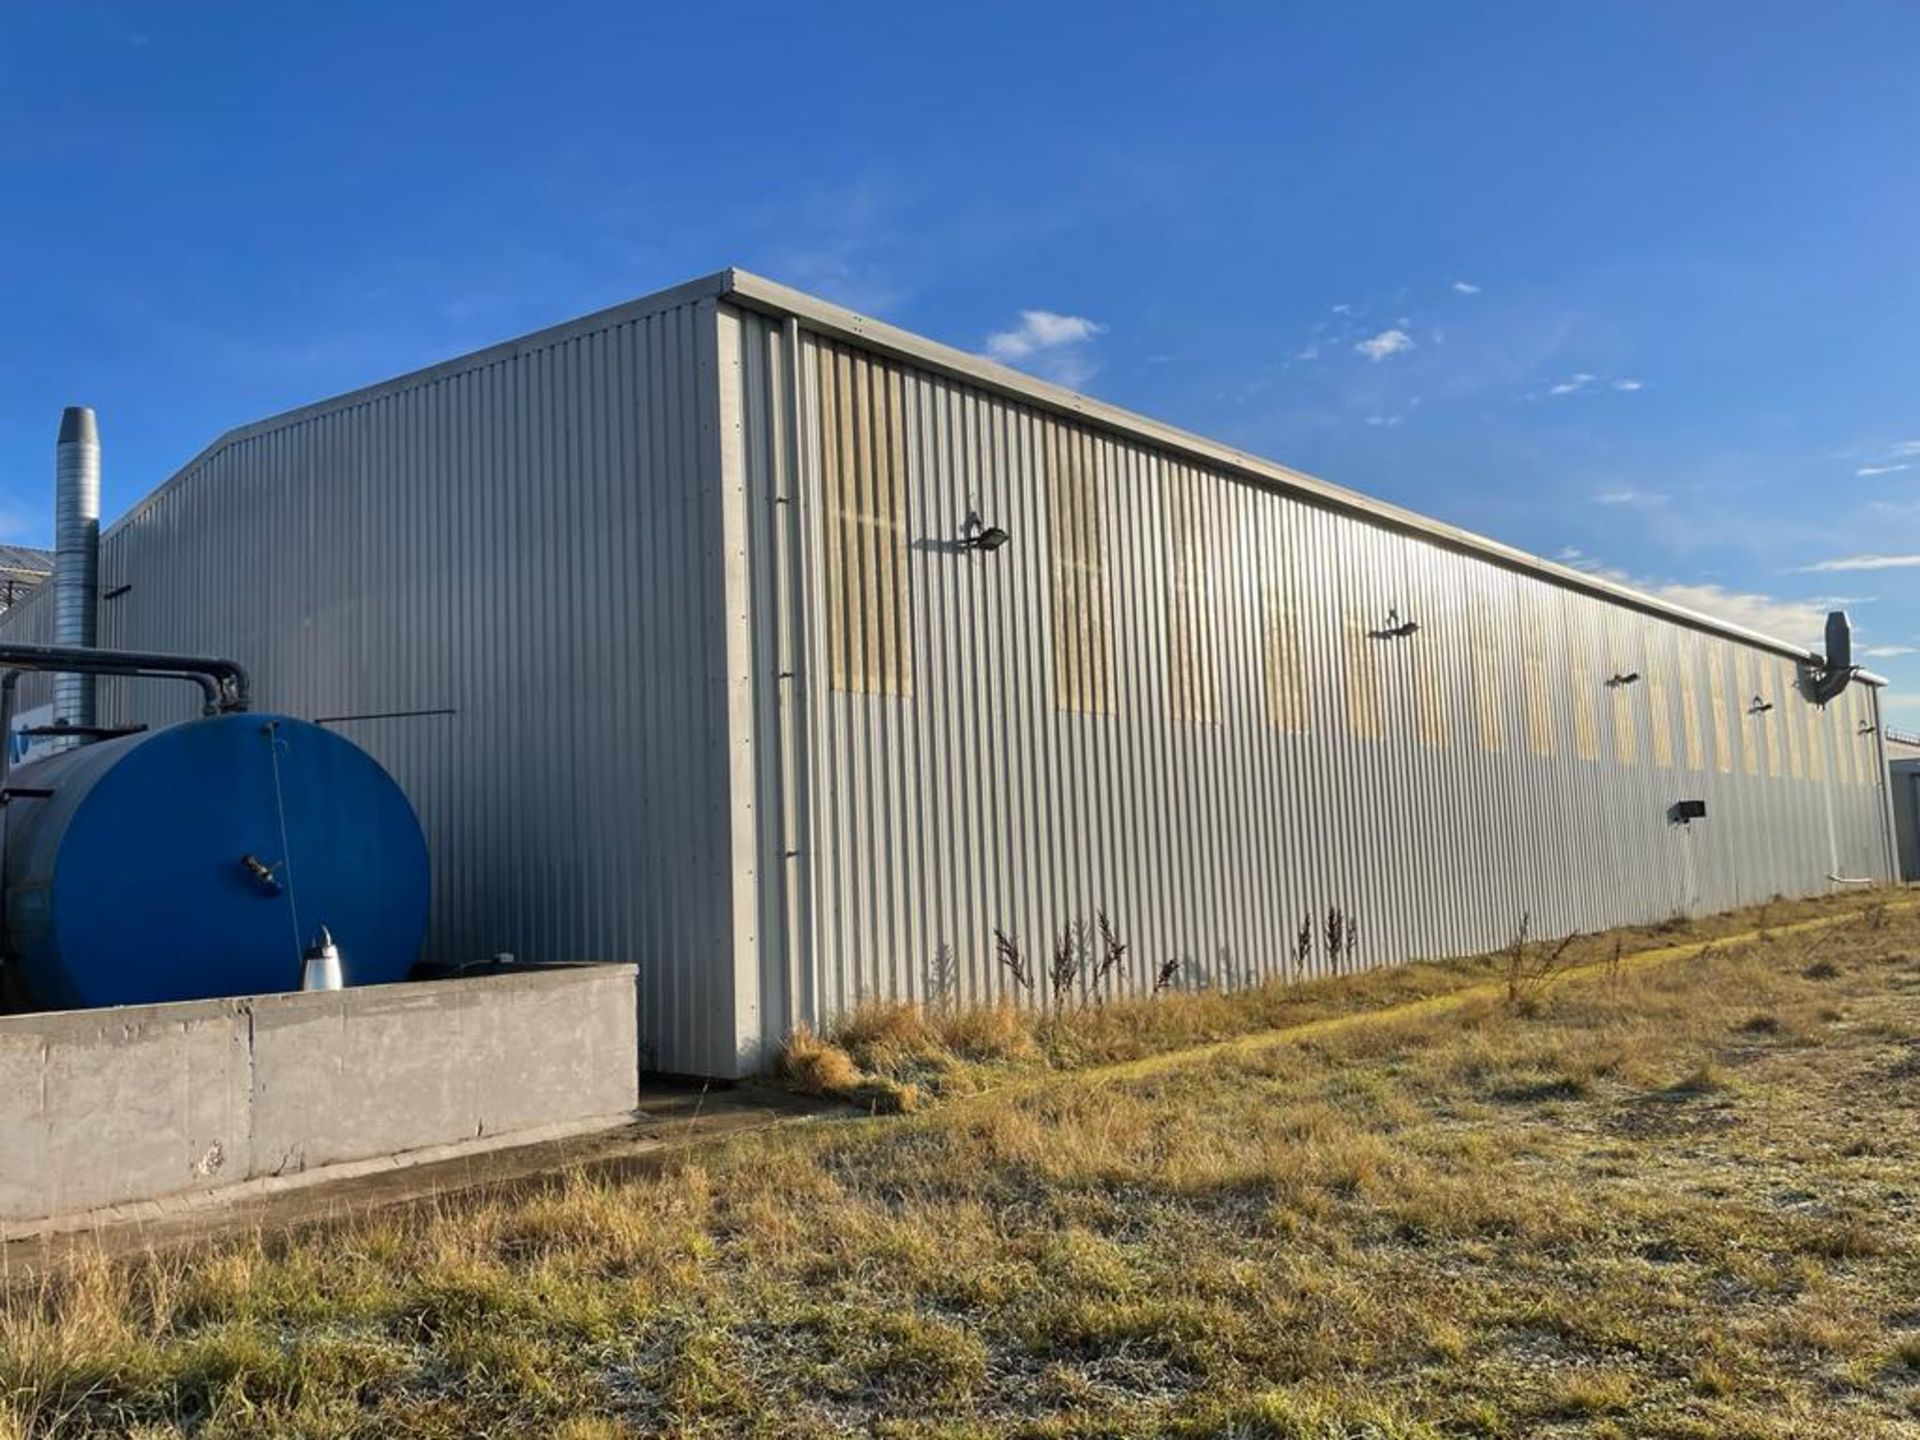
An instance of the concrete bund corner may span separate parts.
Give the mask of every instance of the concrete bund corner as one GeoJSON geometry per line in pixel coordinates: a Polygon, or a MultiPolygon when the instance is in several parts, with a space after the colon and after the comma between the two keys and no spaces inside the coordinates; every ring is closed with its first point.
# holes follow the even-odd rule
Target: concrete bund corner
{"type": "Polygon", "coordinates": [[[295,993],[100,1010],[0,1017],[0,1233],[29,1233],[61,1217],[455,1144],[478,1148],[561,1126],[623,1121],[638,1105],[635,970],[630,964],[539,967],[477,977],[313,993],[295,993]]]}

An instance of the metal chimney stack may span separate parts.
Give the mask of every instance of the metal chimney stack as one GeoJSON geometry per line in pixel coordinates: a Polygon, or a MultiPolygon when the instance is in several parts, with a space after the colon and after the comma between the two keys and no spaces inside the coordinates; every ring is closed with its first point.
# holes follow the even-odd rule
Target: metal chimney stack
{"type": "MultiPolygon", "coordinates": [[[[97,606],[100,487],[100,447],[96,417],[92,408],[77,406],[64,409],[56,450],[56,487],[55,644],[96,648],[98,640],[97,606]]],[[[78,726],[93,726],[96,722],[94,676],[61,673],[54,680],[54,719],[78,726]]]]}

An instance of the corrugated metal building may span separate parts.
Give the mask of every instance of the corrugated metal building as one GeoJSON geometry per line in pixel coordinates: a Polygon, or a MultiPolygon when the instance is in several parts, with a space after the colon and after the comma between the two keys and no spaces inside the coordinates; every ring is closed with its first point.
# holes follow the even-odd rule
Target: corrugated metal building
{"type": "MultiPolygon", "coordinates": [[[[1352,932],[1347,965],[1483,950],[1508,940],[1525,914],[1536,936],[1726,907],[1894,873],[1876,684],[1854,684],[1824,710],[1802,698],[1806,650],[1698,615],[1045,384],[740,272],[734,270],[223,436],[109,530],[102,545],[103,645],[229,654],[251,666],[262,705],[337,723],[390,767],[421,811],[436,862],[431,959],[638,960],[648,1067],[721,1076],[753,1069],[796,1021],[823,1019],[867,996],[972,1002],[1007,993],[995,931],[1041,958],[1061,931],[1105,913],[1130,949],[1118,987],[1137,992],[1170,960],[1188,984],[1241,984],[1325,968],[1325,943],[1298,954],[1295,935],[1337,909],[1352,932]],[[1674,824],[1671,805],[1704,799],[1706,819],[1674,824]]],[[[179,719],[176,693],[105,681],[104,721],[179,719]]],[[[51,608],[41,592],[0,620],[11,638],[48,638],[51,608]]]]}
{"type": "Polygon", "coordinates": [[[0,613],[11,607],[51,576],[54,556],[50,551],[20,546],[0,544],[0,613]]]}
{"type": "Polygon", "coordinates": [[[1909,882],[1920,881],[1920,758],[1901,758],[1892,760],[1890,767],[1891,806],[1893,810],[1899,878],[1909,882]]]}

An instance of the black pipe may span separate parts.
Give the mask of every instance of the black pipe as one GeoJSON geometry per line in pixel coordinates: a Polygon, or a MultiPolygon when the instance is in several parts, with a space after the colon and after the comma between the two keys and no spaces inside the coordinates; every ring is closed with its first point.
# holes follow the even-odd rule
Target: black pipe
{"type": "Polygon", "coordinates": [[[5,788],[12,765],[12,723],[16,688],[20,674],[31,671],[101,674],[119,677],[185,679],[198,683],[204,695],[203,713],[210,716],[250,709],[250,682],[244,667],[231,660],[153,653],[25,644],[0,644],[0,790],[5,788]]]}
{"type": "Polygon", "coordinates": [[[163,653],[29,644],[0,644],[0,669],[142,677],[180,677],[200,680],[208,696],[207,714],[243,711],[250,709],[250,682],[246,670],[237,662],[221,658],[199,657],[163,653]]]}

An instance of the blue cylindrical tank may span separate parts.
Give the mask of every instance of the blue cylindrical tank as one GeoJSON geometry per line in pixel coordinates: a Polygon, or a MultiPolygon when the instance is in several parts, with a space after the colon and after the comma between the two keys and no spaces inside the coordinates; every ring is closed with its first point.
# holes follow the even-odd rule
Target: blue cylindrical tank
{"type": "Polygon", "coordinates": [[[300,987],[303,952],[321,925],[332,932],[350,985],[403,980],[417,958],[426,925],[429,890],[427,847],[417,817],[397,784],[375,760],[345,738],[304,720],[236,712],[91,744],[14,768],[3,813],[4,947],[13,981],[37,1007],[66,1009],[290,990],[300,987]]]}

